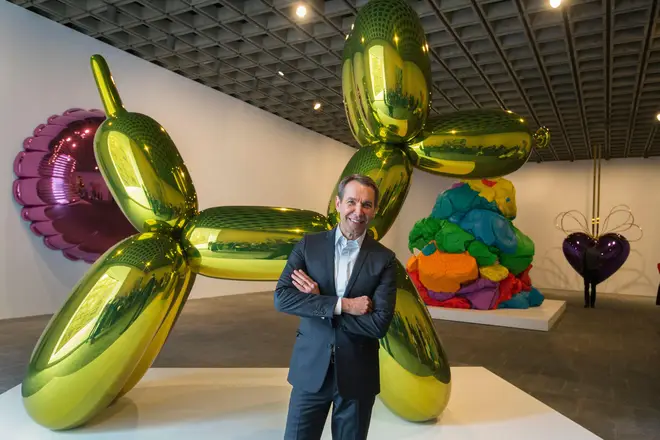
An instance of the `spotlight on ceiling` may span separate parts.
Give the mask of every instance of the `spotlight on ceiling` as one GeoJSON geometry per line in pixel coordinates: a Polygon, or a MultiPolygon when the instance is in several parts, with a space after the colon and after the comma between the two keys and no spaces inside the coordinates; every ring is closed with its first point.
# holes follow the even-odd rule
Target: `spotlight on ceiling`
{"type": "Polygon", "coordinates": [[[561,4],[561,0],[550,0],[550,6],[553,8],[558,8],[561,4]]]}
{"type": "Polygon", "coordinates": [[[660,113],[657,113],[656,116],[656,118],[659,122],[660,120],[660,113]]]}
{"type": "Polygon", "coordinates": [[[321,103],[319,102],[315,102],[313,107],[315,111],[316,110],[319,110],[321,107],[321,103]]]}
{"type": "Polygon", "coordinates": [[[277,72],[279,76],[284,76],[284,73],[281,71],[279,71],[277,72]]]}
{"type": "Polygon", "coordinates": [[[296,10],[296,15],[301,18],[305,17],[307,12],[307,10],[305,6],[303,5],[299,5],[296,10]]]}

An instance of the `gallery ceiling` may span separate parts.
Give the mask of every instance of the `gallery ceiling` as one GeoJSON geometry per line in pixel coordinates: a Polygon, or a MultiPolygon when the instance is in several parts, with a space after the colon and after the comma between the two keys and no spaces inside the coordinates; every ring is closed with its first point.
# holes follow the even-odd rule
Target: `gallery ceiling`
{"type": "MultiPolygon", "coordinates": [[[[602,158],[660,156],[657,114],[660,110],[660,26],[657,0],[564,0],[559,8],[552,8],[547,0],[408,0],[420,17],[428,39],[432,66],[434,112],[442,113],[475,108],[505,108],[526,117],[533,131],[543,124],[552,131],[551,147],[533,152],[531,160],[543,161],[591,159],[593,146],[602,146],[602,158]]],[[[341,87],[341,57],[344,42],[363,0],[9,0],[15,4],[151,62],[351,146],[356,146],[345,117],[341,87]],[[307,8],[304,18],[296,13],[301,4],[307,8]]]]}

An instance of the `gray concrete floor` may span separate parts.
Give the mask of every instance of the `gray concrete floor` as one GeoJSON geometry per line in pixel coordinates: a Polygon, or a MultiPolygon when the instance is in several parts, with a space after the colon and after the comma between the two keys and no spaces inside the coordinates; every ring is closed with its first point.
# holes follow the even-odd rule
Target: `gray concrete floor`
{"type": "MultiPolygon", "coordinates": [[[[568,300],[568,308],[563,317],[549,333],[435,320],[437,330],[453,365],[472,365],[485,367],[606,440],[660,439],[660,310],[651,298],[635,298],[600,294],[596,309],[584,309],[579,293],[545,291],[546,297],[568,300]]],[[[154,366],[161,367],[287,367],[294,340],[298,318],[274,312],[271,292],[189,301],[154,366]]],[[[41,316],[0,321],[0,393],[19,384],[31,352],[49,317],[41,316]]]]}

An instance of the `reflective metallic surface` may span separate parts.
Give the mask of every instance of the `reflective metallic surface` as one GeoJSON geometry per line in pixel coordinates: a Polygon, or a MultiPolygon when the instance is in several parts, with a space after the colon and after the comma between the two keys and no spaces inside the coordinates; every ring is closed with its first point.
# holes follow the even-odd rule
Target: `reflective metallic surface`
{"type": "Polygon", "coordinates": [[[397,261],[397,300],[394,318],[386,336],[380,342],[380,366],[381,388],[380,399],[391,411],[406,420],[418,422],[435,419],[442,413],[448,404],[451,392],[451,375],[449,362],[434,328],[428,311],[401,263],[397,261]]]}
{"type": "Polygon", "coordinates": [[[142,356],[139,362],[124,385],[122,389],[115,399],[116,400],[126,394],[139,382],[150,367],[160,352],[179,316],[188,298],[194,284],[197,275],[191,272],[187,272],[185,276],[178,277],[178,285],[173,287],[172,291],[176,293],[176,300],[172,302],[169,310],[156,334],[142,356]]]}
{"type": "Polygon", "coordinates": [[[430,112],[431,84],[431,75],[427,41],[418,16],[404,0],[371,0],[359,10],[352,30],[345,43],[343,55],[342,80],[342,90],[347,118],[353,134],[360,145],[364,146],[380,142],[395,143],[404,143],[415,137],[423,127],[430,112]]]}
{"type": "Polygon", "coordinates": [[[92,69],[108,118],[98,129],[94,140],[95,152],[99,167],[112,194],[126,216],[139,232],[177,229],[182,227],[186,219],[196,214],[198,209],[197,195],[188,171],[174,143],[163,127],[151,118],[145,115],[127,112],[124,108],[106,62],[102,57],[96,55],[91,58],[92,69]]]}
{"type": "Polygon", "coordinates": [[[312,211],[288,208],[247,206],[229,206],[208,209],[203,211],[186,225],[181,242],[185,251],[192,270],[196,273],[210,277],[240,280],[277,280],[280,275],[293,248],[302,238],[304,234],[331,230],[324,216],[312,211]]]}
{"type": "Polygon", "coordinates": [[[498,177],[514,172],[524,165],[530,156],[533,147],[542,148],[548,145],[551,133],[543,126],[535,133],[531,132],[525,120],[518,115],[509,111],[486,109],[475,109],[430,117],[422,133],[407,148],[415,167],[439,175],[469,179],[476,179],[498,177]]]}
{"type": "Polygon", "coordinates": [[[565,237],[562,244],[562,249],[565,257],[571,266],[584,278],[595,284],[601,283],[613,275],[623,266],[630,254],[630,244],[626,237],[620,234],[611,232],[597,237],[590,236],[583,232],[574,232],[565,237]]]}
{"type": "Polygon", "coordinates": [[[45,124],[41,124],[34,129],[33,135],[24,140],[23,147],[14,160],[14,172],[17,177],[13,184],[14,199],[22,206],[21,217],[30,223],[30,230],[35,234],[42,237],[46,247],[53,250],[60,250],[66,258],[74,261],[81,260],[92,263],[112,246],[137,232],[125,217],[113,199],[98,168],[94,153],[93,140],[98,127],[106,118],[102,111],[74,108],[48,118],[45,124]]]}
{"type": "MultiPolygon", "coordinates": [[[[134,235],[111,248],[96,261],[46,327],[32,355],[22,386],[24,407],[38,424],[57,430],[81,426],[138,383],[153,362],[177,320],[197,275],[240,280],[278,280],[293,247],[305,234],[330,230],[332,225],[322,214],[305,210],[270,207],[235,206],[212,208],[198,213],[197,196],[191,180],[176,147],[163,128],[149,117],[125,111],[104,59],[94,55],[91,63],[108,118],[97,130],[94,146],[98,166],[121,210],[142,234],[134,235]]],[[[408,420],[421,421],[436,418],[446,406],[450,391],[450,369],[427,310],[405,270],[399,262],[396,315],[388,333],[381,341],[381,375],[384,381],[380,398],[393,412],[408,420]]],[[[410,160],[399,147],[377,145],[359,150],[343,172],[360,172],[374,177],[382,191],[380,215],[370,230],[378,239],[384,235],[394,221],[407,195],[412,169],[410,160]]],[[[396,108],[401,101],[384,101],[401,119],[380,127],[377,139],[405,139],[422,125],[426,112],[412,100],[396,108]]],[[[398,24],[396,38],[400,38],[402,59],[406,59],[405,42],[416,41],[410,33],[419,25],[401,18],[412,10],[395,0],[374,0],[387,13],[404,11],[404,15],[377,18],[389,22],[384,28],[392,30],[392,23],[398,24]]],[[[394,69],[398,92],[413,93],[404,86],[419,82],[408,82],[409,72],[386,65],[394,69]]],[[[375,110],[368,117],[379,116],[375,110]]]]}
{"type": "Polygon", "coordinates": [[[169,332],[170,324],[184,302],[192,276],[179,245],[171,237],[157,233],[143,233],[122,241],[99,258],[75,288],[67,301],[53,317],[44,331],[32,355],[22,387],[23,403],[29,415],[38,423],[51,429],[66,429],[82,425],[111,403],[133,375],[137,365],[155,355],[164,341],[163,332],[169,332]]]}
{"type": "MultiPolygon", "coordinates": [[[[403,150],[395,146],[379,144],[362,148],[356,151],[344,169],[338,180],[338,182],[346,176],[357,173],[371,177],[379,187],[379,205],[375,216],[369,226],[369,233],[377,240],[381,239],[388,231],[396,219],[406,198],[410,185],[413,169],[411,162],[403,150]]],[[[339,223],[339,215],[336,209],[337,184],[335,187],[328,204],[328,220],[332,227],[339,223]]]]}

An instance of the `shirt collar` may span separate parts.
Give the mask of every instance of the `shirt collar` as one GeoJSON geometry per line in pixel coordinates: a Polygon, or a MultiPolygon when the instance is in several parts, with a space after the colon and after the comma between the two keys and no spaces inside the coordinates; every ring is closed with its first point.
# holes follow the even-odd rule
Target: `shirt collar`
{"type": "MultiPolygon", "coordinates": [[[[344,236],[340,229],[339,225],[338,224],[336,228],[335,239],[335,245],[336,245],[340,244],[342,247],[346,245],[349,240],[344,236]]],[[[351,240],[357,242],[358,248],[360,248],[364,240],[367,231],[365,229],[365,231],[361,236],[354,240],[351,240]]]]}

